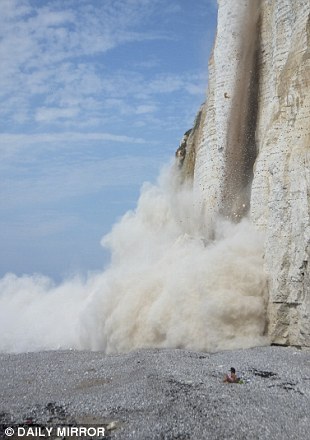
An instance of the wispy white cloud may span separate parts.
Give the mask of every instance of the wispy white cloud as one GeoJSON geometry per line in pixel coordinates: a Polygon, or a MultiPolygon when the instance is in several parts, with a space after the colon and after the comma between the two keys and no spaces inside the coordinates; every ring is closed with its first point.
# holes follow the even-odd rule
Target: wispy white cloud
{"type": "Polygon", "coordinates": [[[66,230],[74,228],[80,222],[78,216],[69,213],[65,213],[54,210],[50,210],[35,212],[32,210],[21,218],[15,219],[11,219],[10,223],[1,221],[0,224],[0,240],[3,244],[10,237],[14,237],[15,240],[38,240],[52,235],[56,235],[66,230]]]}
{"type": "Polygon", "coordinates": [[[54,107],[59,106],[61,118],[72,118],[72,108],[67,104],[78,92],[80,108],[83,109],[83,100],[100,92],[102,88],[102,61],[98,57],[92,68],[86,60],[95,55],[99,56],[116,47],[131,42],[165,37],[159,31],[135,30],[135,25],[150,15],[162,0],[147,1],[137,0],[124,0],[97,2],[51,2],[34,7],[29,0],[3,0],[1,4],[0,27],[1,36],[0,59],[1,63],[0,80],[0,98],[7,103],[1,110],[1,116],[18,123],[33,120],[51,123],[57,119],[54,107]],[[52,112],[47,109],[42,113],[41,108],[47,107],[52,104],[52,112]],[[16,108],[22,109],[16,117],[16,108]],[[14,94],[14,101],[10,98],[14,94]]]}
{"type": "Polygon", "coordinates": [[[0,161],[12,160],[15,157],[20,155],[35,156],[38,152],[37,147],[41,153],[45,149],[51,151],[51,146],[54,146],[54,150],[61,150],[67,146],[72,149],[76,149],[79,144],[99,143],[103,146],[110,148],[111,143],[129,144],[144,144],[145,140],[124,135],[117,135],[109,133],[99,132],[91,132],[87,133],[75,132],[65,132],[57,133],[26,134],[22,134],[0,133],[0,161]]]}
{"type": "Polygon", "coordinates": [[[0,115],[4,127],[10,124],[11,130],[18,129],[19,125],[35,123],[37,128],[51,124],[55,127],[64,124],[68,127],[78,121],[85,127],[100,124],[108,125],[111,119],[108,100],[122,98],[124,102],[125,110],[119,108],[120,114],[148,114],[134,110],[154,106],[154,96],[158,93],[172,93],[183,89],[188,94],[196,93],[202,81],[181,72],[177,75],[157,74],[150,79],[140,74],[138,69],[148,69],[160,62],[151,53],[149,58],[139,64],[132,60],[132,64],[129,68],[110,71],[106,65],[104,56],[108,51],[129,43],[155,39],[172,38],[173,33],[162,32],[158,26],[147,27],[149,17],[158,15],[158,18],[172,16],[180,11],[180,4],[176,1],[168,4],[162,0],[106,0],[102,2],[74,2],[70,0],[64,3],[56,0],[45,4],[37,3],[36,7],[28,0],[4,0],[0,20],[1,45],[0,50],[0,99],[7,104],[0,107],[0,115]]]}
{"type": "Polygon", "coordinates": [[[157,109],[157,107],[155,105],[147,104],[143,105],[139,105],[136,109],[136,114],[141,114],[152,113],[156,111],[157,109]]]}
{"type": "Polygon", "coordinates": [[[36,112],[35,116],[35,120],[40,122],[43,121],[47,121],[49,122],[54,121],[60,119],[77,117],[79,113],[79,108],[77,107],[68,107],[64,108],[52,107],[43,107],[37,109],[36,112]]]}
{"type": "Polygon", "coordinates": [[[31,174],[21,175],[8,179],[1,185],[0,196],[0,209],[17,209],[34,206],[43,205],[52,205],[56,202],[63,200],[82,197],[91,194],[95,194],[107,187],[127,187],[139,184],[146,179],[150,171],[154,172],[159,169],[160,160],[143,156],[120,156],[109,159],[93,159],[73,161],[55,161],[47,166],[39,169],[34,169],[31,174]]]}
{"type": "MultiPolygon", "coordinates": [[[[205,29],[206,14],[212,9],[213,0],[199,0],[193,9],[189,1],[178,0],[65,0],[0,0],[0,100],[0,180],[1,238],[14,255],[9,241],[14,241],[17,250],[12,260],[19,261],[19,238],[23,238],[26,250],[27,235],[29,248],[47,235],[62,241],[61,231],[70,231],[73,241],[87,241],[86,225],[81,225],[81,218],[94,217],[93,210],[102,210],[102,216],[96,227],[107,230],[114,217],[123,211],[112,207],[120,202],[128,207],[128,201],[137,197],[139,185],[145,180],[154,180],[160,166],[176,147],[179,137],[191,124],[206,82],[206,72],[199,74],[197,59],[193,64],[186,57],[193,49],[193,35],[205,29]],[[103,220],[105,207],[110,220],[103,220]],[[177,47],[179,51],[174,60],[173,52],[177,47]]],[[[56,260],[63,258],[54,251],[56,260]]],[[[92,226],[98,220],[92,218],[92,226]]],[[[63,248],[67,246],[65,237],[63,248]]]]}

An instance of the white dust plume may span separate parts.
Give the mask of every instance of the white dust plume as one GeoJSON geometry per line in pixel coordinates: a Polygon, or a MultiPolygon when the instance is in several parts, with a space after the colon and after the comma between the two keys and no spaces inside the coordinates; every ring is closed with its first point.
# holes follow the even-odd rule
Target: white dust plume
{"type": "Polygon", "coordinates": [[[236,224],[219,219],[213,235],[214,240],[208,242],[201,234],[201,219],[196,218],[191,189],[177,188],[176,176],[171,171],[163,173],[157,185],[144,185],[135,212],[128,212],[103,240],[103,244],[111,250],[111,264],[104,273],[90,275],[87,280],[76,278],[57,286],[49,279],[40,275],[18,277],[10,273],[0,280],[0,351],[13,352],[66,348],[102,350],[108,353],[130,350],[143,347],[175,347],[206,351],[241,348],[267,344],[267,339],[264,334],[266,323],[266,278],[263,268],[262,238],[247,218],[236,224]]]}

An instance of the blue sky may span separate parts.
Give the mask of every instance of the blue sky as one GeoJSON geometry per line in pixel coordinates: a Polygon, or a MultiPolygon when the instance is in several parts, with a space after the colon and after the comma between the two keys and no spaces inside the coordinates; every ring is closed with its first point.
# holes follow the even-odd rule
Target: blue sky
{"type": "Polygon", "coordinates": [[[18,274],[40,272],[59,280],[74,273],[101,269],[107,262],[107,255],[100,244],[101,237],[108,232],[115,221],[129,209],[134,209],[142,182],[155,180],[162,165],[171,159],[184,132],[191,127],[196,111],[204,100],[207,83],[207,65],[215,34],[217,6],[214,0],[85,0],[0,0],[0,92],[1,96],[0,119],[0,277],[9,271],[18,274]]]}

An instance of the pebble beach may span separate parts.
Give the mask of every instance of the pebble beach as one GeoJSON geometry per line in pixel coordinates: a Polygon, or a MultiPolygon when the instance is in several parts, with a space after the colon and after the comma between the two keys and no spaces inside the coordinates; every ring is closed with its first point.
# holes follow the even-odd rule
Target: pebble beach
{"type": "MultiPolygon", "coordinates": [[[[105,435],[101,438],[142,440],[169,439],[242,439],[305,440],[309,438],[310,426],[310,349],[272,346],[214,353],[206,353],[175,349],[146,349],[124,354],[106,355],[100,352],[72,351],[53,351],[0,355],[0,418],[2,438],[7,438],[5,428],[9,426],[16,430],[17,426],[45,427],[58,425],[79,426],[105,426],[105,435]],[[239,384],[225,384],[222,379],[231,367],[235,368],[243,383],[239,384]]],[[[92,438],[85,436],[77,438],[92,438]]]]}

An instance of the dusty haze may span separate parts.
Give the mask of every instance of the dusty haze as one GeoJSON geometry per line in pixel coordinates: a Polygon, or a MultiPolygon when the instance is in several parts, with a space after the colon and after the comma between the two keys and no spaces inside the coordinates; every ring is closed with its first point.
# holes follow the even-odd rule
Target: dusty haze
{"type": "Polygon", "coordinates": [[[134,212],[128,212],[103,240],[103,244],[111,250],[111,263],[109,268],[102,273],[89,275],[88,279],[75,278],[58,285],[42,275],[17,277],[10,273],[0,280],[0,350],[10,352],[32,351],[48,349],[69,348],[103,350],[108,353],[146,347],[176,347],[208,351],[265,345],[269,342],[264,335],[266,323],[266,279],[263,269],[262,238],[246,218],[237,224],[219,219],[213,232],[214,240],[208,242],[200,231],[201,219],[195,217],[191,189],[179,186],[175,169],[171,167],[162,174],[157,185],[144,185],[137,208],[134,212]]]}

